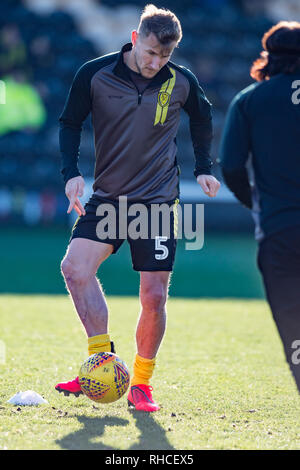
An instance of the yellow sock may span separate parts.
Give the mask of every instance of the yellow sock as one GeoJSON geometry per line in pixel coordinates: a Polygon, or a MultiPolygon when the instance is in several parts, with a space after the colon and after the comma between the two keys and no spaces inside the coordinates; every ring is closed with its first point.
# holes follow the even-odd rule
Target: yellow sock
{"type": "Polygon", "coordinates": [[[151,359],[144,358],[136,354],[135,360],[133,368],[133,376],[131,382],[131,386],[139,384],[142,384],[149,385],[149,382],[152,376],[155,365],[155,358],[151,359]]]}
{"type": "Polygon", "coordinates": [[[91,355],[95,353],[104,352],[111,352],[111,347],[110,336],[107,334],[101,334],[103,335],[99,335],[93,336],[88,338],[88,354],[91,355]]]}

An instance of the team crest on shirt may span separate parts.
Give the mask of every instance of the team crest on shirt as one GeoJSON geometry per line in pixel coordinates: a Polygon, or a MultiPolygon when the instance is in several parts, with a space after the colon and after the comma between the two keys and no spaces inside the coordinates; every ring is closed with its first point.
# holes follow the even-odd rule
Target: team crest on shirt
{"type": "Polygon", "coordinates": [[[170,100],[171,95],[169,93],[165,92],[160,92],[158,95],[158,101],[161,107],[164,107],[168,105],[170,100]]]}
{"type": "Polygon", "coordinates": [[[174,69],[170,68],[170,70],[172,77],[165,81],[162,85],[158,95],[156,111],[155,115],[154,126],[158,125],[164,125],[166,120],[171,96],[176,80],[176,73],[174,69]]]}

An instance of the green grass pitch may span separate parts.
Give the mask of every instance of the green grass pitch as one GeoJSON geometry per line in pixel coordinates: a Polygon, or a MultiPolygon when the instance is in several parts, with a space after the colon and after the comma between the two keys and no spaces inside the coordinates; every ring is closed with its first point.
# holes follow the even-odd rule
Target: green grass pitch
{"type": "MultiPolygon", "coordinates": [[[[126,396],[111,405],[99,405],[83,397],[65,397],[54,390],[55,382],[76,377],[80,365],[87,356],[86,337],[68,296],[24,296],[2,295],[0,299],[0,338],[6,347],[6,362],[0,365],[1,378],[0,401],[0,449],[129,449],[184,450],[207,449],[300,449],[299,419],[300,405],[299,397],[283,355],[281,344],[266,303],[261,300],[219,300],[169,298],[168,307],[168,323],[166,335],[159,353],[153,381],[155,399],[162,405],[161,411],[150,415],[128,411],[126,396]],[[46,398],[50,405],[36,407],[14,407],[6,402],[17,391],[34,390],[46,398]]],[[[110,312],[110,332],[118,353],[131,369],[135,348],[134,334],[139,308],[138,297],[108,297],[110,312]]]]}

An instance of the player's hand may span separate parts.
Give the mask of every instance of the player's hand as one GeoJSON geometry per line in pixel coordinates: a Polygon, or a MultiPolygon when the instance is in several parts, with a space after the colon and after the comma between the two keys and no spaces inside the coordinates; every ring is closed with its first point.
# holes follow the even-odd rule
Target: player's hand
{"type": "Polygon", "coordinates": [[[220,183],[214,176],[210,175],[198,175],[197,180],[198,183],[201,187],[203,191],[207,196],[211,197],[215,197],[221,185],[220,183]]]}
{"type": "Polygon", "coordinates": [[[85,210],[78,198],[83,196],[85,183],[82,176],[77,176],[67,181],[65,188],[65,193],[70,203],[67,212],[68,214],[74,209],[79,216],[86,214],[85,210]]]}

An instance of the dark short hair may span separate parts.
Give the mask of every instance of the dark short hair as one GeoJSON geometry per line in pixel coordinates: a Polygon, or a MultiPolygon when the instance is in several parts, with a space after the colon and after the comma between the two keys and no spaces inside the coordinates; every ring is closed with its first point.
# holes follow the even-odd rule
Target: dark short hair
{"type": "Polygon", "coordinates": [[[258,81],[262,81],[270,78],[270,77],[279,73],[284,73],[288,74],[293,73],[300,67],[300,23],[295,21],[293,22],[281,21],[268,30],[264,35],[262,39],[262,45],[264,50],[261,53],[259,58],[253,63],[250,74],[252,78],[258,81]]]}
{"type": "Polygon", "coordinates": [[[174,13],[169,10],[165,9],[159,8],[152,4],[147,4],[144,9],[141,16],[140,21],[138,28],[138,33],[147,38],[152,32],[156,36],[159,42],[164,45],[168,45],[170,43],[175,41],[178,45],[182,37],[182,31],[180,22],[174,13]]]}

